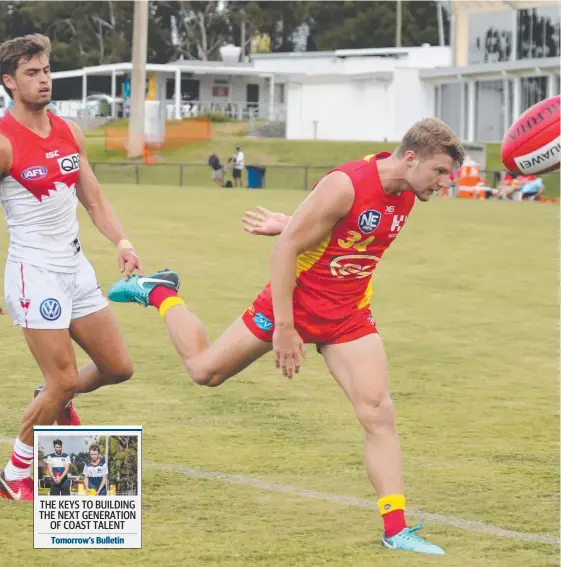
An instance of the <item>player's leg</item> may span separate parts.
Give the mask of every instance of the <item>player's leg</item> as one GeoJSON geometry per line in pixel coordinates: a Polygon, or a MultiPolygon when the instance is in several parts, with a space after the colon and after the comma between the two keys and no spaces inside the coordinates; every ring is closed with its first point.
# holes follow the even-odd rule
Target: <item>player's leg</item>
{"type": "Polygon", "coordinates": [[[171,270],[163,270],[150,276],[143,277],[135,276],[118,282],[109,290],[108,297],[114,302],[134,302],[147,306],[151,305],[157,308],[164,319],[168,334],[188,373],[196,383],[208,386],[218,386],[232,376],[238,373],[272,349],[271,338],[258,338],[239,317],[211,346],[203,325],[199,318],[187,308],[183,301],[177,295],[179,284],[179,276],[171,270]]]}
{"type": "Polygon", "coordinates": [[[229,378],[240,372],[272,349],[271,343],[263,341],[255,336],[248,328],[240,317],[214,342],[210,344],[201,321],[183,305],[175,305],[165,313],[164,319],[168,334],[177,352],[182,360],[184,367],[193,380],[198,384],[212,387],[219,386],[229,378]]]}
{"type": "Polygon", "coordinates": [[[382,341],[378,334],[368,334],[352,341],[322,346],[321,351],[332,374],[344,391],[352,404],[358,420],[365,432],[364,444],[365,464],[368,476],[378,496],[380,509],[384,522],[385,533],[382,541],[386,547],[397,549],[405,549],[433,554],[443,554],[442,550],[416,536],[405,524],[405,505],[401,451],[395,423],[394,407],[389,392],[389,377],[387,361],[382,341]]]}
{"type": "MultiPolygon", "coordinates": [[[[130,378],[133,372],[133,365],[125,345],[121,332],[96,279],[95,271],[85,256],[82,256],[80,268],[75,277],[70,326],[71,337],[90,357],[92,361],[79,368],[76,394],[91,392],[104,385],[120,383],[130,378]]],[[[56,418],[59,425],[80,425],[80,421],[71,401],[56,418]]]]}
{"type": "Polygon", "coordinates": [[[7,498],[33,500],[33,484],[30,478],[30,469],[33,459],[33,425],[52,425],[57,417],[74,395],[77,384],[78,371],[77,371],[75,355],[68,329],[39,329],[25,328],[24,333],[27,344],[43,375],[44,387],[41,395],[35,397],[30,405],[24,413],[11,457],[0,478],[0,496],[7,498]]]}
{"type": "Polygon", "coordinates": [[[51,483],[50,495],[55,496],[59,496],[64,495],[63,490],[64,485],[61,483],[55,483],[53,479],[51,483]]]}
{"type": "Polygon", "coordinates": [[[120,383],[129,379],[133,373],[133,365],[114,315],[107,306],[99,311],[73,319],[70,325],[71,338],[88,354],[92,361],[79,368],[78,375],[77,393],[85,393],[93,391],[102,386],[120,383]]]}
{"type": "Polygon", "coordinates": [[[43,375],[45,386],[41,395],[36,397],[24,413],[19,432],[10,461],[0,476],[0,496],[13,499],[33,499],[33,484],[30,478],[30,466],[33,460],[33,425],[52,425],[57,415],[74,395],[77,379],[76,360],[69,332],[71,302],[68,292],[72,285],[72,274],[60,274],[18,262],[8,261],[6,265],[4,286],[6,303],[12,321],[23,329],[25,340],[43,375]]]}

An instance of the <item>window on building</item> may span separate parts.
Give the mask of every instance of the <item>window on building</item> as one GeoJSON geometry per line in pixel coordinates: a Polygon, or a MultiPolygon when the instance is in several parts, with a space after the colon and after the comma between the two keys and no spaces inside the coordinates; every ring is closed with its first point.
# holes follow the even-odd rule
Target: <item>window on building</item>
{"type": "Polygon", "coordinates": [[[521,79],[521,106],[520,111],[523,112],[535,104],[546,98],[547,98],[547,77],[526,77],[521,79]]]}
{"type": "Polygon", "coordinates": [[[526,10],[519,10],[517,14],[517,59],[526,59],[550,57],[560,57],[560,15],[558,6],[543,6],[537,8],[526,10]]]}
{"type": "Polygon", "coordinates": [[[504,88],[504,81],[500,80],[493,81],[477,81],[476,86],[476,112],[475,139],[484,142],[494,142],[502,140],[504,133],[505,115],[506,108],[505,99],[507,95],[504,88]]]}

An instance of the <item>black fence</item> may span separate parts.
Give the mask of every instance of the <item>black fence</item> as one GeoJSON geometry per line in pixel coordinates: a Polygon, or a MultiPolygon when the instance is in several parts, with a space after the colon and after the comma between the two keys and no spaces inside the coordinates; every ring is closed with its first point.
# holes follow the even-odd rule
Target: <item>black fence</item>
{"type": "MultiPolygon", "coordinates": [[[[90,163],[100,183],[114,183],[191,186],[199,187],[210,186],[215,186],[212,177],[212,171],[208,165],[201,163],[159,163],[149,164],[125,162],[96,162],[90,163]]],[[[265,168],[264,187],[271,189],[293,189],[310,190],[317,181],[335,166],[303,166],[281,165],[258,166],[265,168]]],[[[559,196],[559,172],[541,176],[546,187],[546,194],[559,196]]],[[[491,187],[497,187],[502,172],[494,170],[481,171],[481,177],[485,178],[491,187]]],[[[232,179],[231,170],[225,170],[225,181],[232,179]]],[[[243,186],[247,187],[247,171],[243,172],[243,186]]]]}

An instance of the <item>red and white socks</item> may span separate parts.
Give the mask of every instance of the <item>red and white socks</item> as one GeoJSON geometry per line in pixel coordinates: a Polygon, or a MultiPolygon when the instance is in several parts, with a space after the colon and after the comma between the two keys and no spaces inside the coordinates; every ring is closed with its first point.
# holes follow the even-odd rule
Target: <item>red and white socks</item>
{"type": "Polygon", "coordinates": [[[30,476],[30,468],[33,462],[34,452],[33,446],[26,445],[17,438],[15,442],[12,454],[9,461],[4,470],[4,478],[8,481],[16,481],[21,480],[30,476]]]}

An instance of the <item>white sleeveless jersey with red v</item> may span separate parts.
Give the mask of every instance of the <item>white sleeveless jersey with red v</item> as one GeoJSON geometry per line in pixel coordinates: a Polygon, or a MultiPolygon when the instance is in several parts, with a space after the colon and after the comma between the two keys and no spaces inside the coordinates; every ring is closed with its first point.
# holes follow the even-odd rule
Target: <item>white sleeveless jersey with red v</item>
{"type": "Polygon", "coordinates": [[[78,232],[76,185],[80,169],[79,150],[70,128],[63,119],[52,114],[48,114],[52,127],[50,135],[44,139],[21,124],[8,111],[0,121],[0,133],[8,139],[12,148],[12,165],[0,181],[0,196],[10,236],[9,260],[25,263],[58,272],[74,272],[78,270],[81,253],[78,232]]]}

